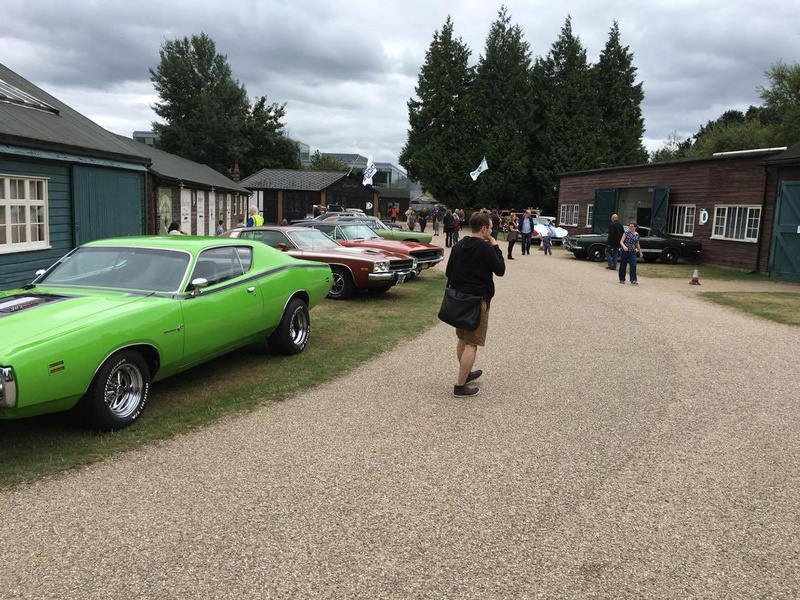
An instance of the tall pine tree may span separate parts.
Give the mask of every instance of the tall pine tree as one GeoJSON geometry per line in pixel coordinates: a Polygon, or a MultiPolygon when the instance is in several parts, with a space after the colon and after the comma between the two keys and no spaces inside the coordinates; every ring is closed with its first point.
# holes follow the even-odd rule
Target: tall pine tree
{"type": "Polygon", "coordinates": [[[571,17],[568,16],[559,36],[546,57],[537,60],[533,70],[533,77],[537,102],[535,120],[543,126],[537,133],[534,142],[537,151],[533,158],[533,168],[536,179],[536,191],[541,195],[536,201],[546,209],[555,208],[557,197],[557,177],[559,173],[599,168],[603,161],[604,151],[603,132],[600,108],[596,97],[585,50],[577,36],[573,35],[571,17]]]}
{"type": "Polygon", "coordinates": [[[420,182],[424,189],[440,201],[454,208],[460,205],[469,197],[471,180],[467,174],[478,164],[463,150],[467,139],[465,121],[464,98],[472,78],[472,72],[468,65],[470,50],[459,38],[454,38],[452,21],[449,15],[442,29],[435,32],[415,89],[416,97],[408,100],[409,122],[408,139],[399,157],[399,162],[407,171],[409,177],[420,182]]]}
{"type": "Polygon", "coordinates": [[[469,204],[474,207],[503,208],[507,207],[524,208],[532,201],[529,146],[533,114],[531,80],[531,57],[528,43],[524,41],[521,27],[513,24],[504,5],[491,27],[486,41],[485,54],[480,57],[474,82],[468,93],[469,121],[473,133],[467,149],[474,169],[485,154],[490,169],[474,183],[474,200],[469,204]]]}
{"type": "Polygon", "coordinates": [[[607,42],[598,62],[592,70],[594,77],[595,92],[600,108],[602,123],[602,138],[604,153],[602,162],[609,166],[616,166],[642,164],[647,161],[647,152],[642,143],[644,132],[644,120],[642,116],[641,106],[644,96],[641,83],[636,84],[636,69],[633,65],[633,53],[629,51],[629,46],[621,46],[618,22],[614,21],[607,42]]]}

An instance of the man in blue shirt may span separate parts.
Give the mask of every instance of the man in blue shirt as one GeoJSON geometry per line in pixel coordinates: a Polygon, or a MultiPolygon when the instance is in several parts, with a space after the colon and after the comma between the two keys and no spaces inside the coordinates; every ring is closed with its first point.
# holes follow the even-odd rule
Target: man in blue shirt
{"type": "Polygon", "coordinates": [[[521,239],[521,244],[522,254],[530,255],[531,240],[534,230],[534,224],[532,215],[530,210],[526,210],[518,226],[521,239]]]}

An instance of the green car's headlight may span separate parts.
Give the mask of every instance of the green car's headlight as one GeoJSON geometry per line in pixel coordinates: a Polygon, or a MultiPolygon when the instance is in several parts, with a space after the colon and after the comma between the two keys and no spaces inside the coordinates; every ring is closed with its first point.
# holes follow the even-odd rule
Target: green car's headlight
{"type": "Polygon", "coordinates": [[[374,264],[374,272],[378,273],[385,272],[389,272],[389,261],[376,261],[374,264]]]}

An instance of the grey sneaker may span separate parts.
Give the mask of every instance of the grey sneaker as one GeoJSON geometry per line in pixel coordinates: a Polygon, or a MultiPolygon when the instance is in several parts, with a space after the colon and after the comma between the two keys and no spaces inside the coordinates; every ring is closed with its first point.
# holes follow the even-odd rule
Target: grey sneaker
{"type": "Polygon", "coordinates": [[[470,386],[466,384],[462,386],[455,385],[454,388],[453,395],[457,397],[461,397],[474,396],[479,394],[479,388],[474,386],[470,386]]]}
{"type": "Polygon", "coordinates": [[[481,377],[483,372],[479,369],[474,371],[470,372],[466,380],[466,383],[469,383],[481,377]]]}

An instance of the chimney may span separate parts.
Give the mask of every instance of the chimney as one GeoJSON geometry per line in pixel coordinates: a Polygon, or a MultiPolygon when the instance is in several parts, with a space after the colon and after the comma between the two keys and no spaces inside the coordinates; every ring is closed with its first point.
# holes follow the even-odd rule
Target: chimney
{"type": "Polygon", "coordinates": [[[232,179],[235,183],[240,181],[240,173],[238,163],[239,162],[235,162],[233,167],[232,174],[232,179]]]}

